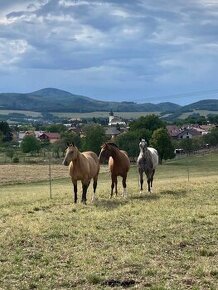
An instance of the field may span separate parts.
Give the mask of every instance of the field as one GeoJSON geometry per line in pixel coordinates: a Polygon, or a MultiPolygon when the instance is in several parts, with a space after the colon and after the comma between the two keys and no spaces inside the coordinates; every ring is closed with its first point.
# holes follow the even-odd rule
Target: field
{"type": "Polygon", "coordinates": [[[205,117],[210,114],[215,115],[213,114],[218,114],[218,112],[216,111],[200,110],[194,110],[191,112],[186,112],[180,115],[179,118],[182,119],[188,118],[188,117],[194,113],[197,113],[201,115],[201,116],[205,116],[205,117]]]}
{"type": "MultiPolygon", "coordinates": [[[[62,118],[73,118],[90,119],[94,117],[97,118],[107,118],[109,113],[110,112],[106,112],[100,111],[99,112],[81,113],[71,113],[53,112],[52,114],[57,117],[62,118]]],[[[135,119],[140,117],[141,116],[145,116],[149,114],[155,114],[159,116],[160,112],[114,112],[115,115],[125,119],[125,118],[130,119],[135,119]]],[[[28,117],[34,117],[32,118],[42,117],[42,114],[39,112],[30,111],[12,110],[0,110],[0,114],[3,115],[7,115],[13,113],[18,113],[23,114],[28,117]]],[[[187,118],[190,115],[194,113],[198,113],[203,116],[207,116],[209,114],[217,114],[218,112],[217,111],[199,110],[193,110],[193,112],[187,112],[180,115],[180,118],[183,119],[187,118]]]]}
{"type": "MultiPolygon", "coordinates": [[[[218,231],[217,227],[218,221],[217,201],[218,189],[218,153],[207,154],[169,161],[158,167],[155,178],[153,192],[149,195],[145,189],[143,194],[139,195],[138,178],[136,167],[132,165],[127,182],[129,196],[126,200],[120,196],[109,199],[110,185],[110,178],[106,167],[102,167],[97,192],[98,198],[94,205],[90,203],[91,187],[88,196],[88,204],[85,206],[80,203],[74,205],[72,201],[71,184],[68,175],[67,168],[52,164],[52,199],[49,198],[48,165],[12,165],[1,165],[0,170],[1,185],[0,190],[0,225],[1,229],[0,234],[0,289],[8,290],[19,289],[125,289],[177,290],[184,289],[218,289],[217,249],[218,231]],[[12,173],[11,166],[18,166],[12,173]]],[[[119,179],[119,191],[121,191],[121,183],[119,179]]]]}
{"type": "MultiPolygon", "coordinates": [[[[90,113],[53,113],[53,115],[62,118],[77,118],[86,119],[95,117],[96,118],[108,118],[109,114],[109,112],[92,112],[90,113]]],[[[141,116],[145,116],[151,114],[159,114],[159,112],[114,112],[114,115],[125,119],[125,118],[129,119],[133,118],[134,119],[138,118],[141,116]]]]}
{"type": "MultiPolygon", "coordinates": [[[[99,118],[104,117],[102,118],[107,118],[109,114],[109,112],[108,112],[98,111],[100,112],[80,113],[68,113],[56,112],[50,113],[57,117],[62,118],[76,118],[87,119],[95,117],[95,118],[99,118]]],[[[149,114],[159,114],[159,112],[114,112],[115,115],[124,118],[134,118],[132,119],[138,118],[141,116],[145,116],[149,114]]],[[[34,117],[32,118],[42,117],[42,114],[39,112],[30,111],[14,110],[0,110],[0,115],[6,115],[14,113],[18,113],[23,114],[28,117],[34,117]]]]}
{"type": "Polygon", "coordinates": [[[42,114],[39,112],[30,111],[18,110],[0,110],[0,115],[6,115],[15,113],[22,114],[23,114],[28,117],[33,117],[37,118],[38,117],[42,117],[42,114]]]}

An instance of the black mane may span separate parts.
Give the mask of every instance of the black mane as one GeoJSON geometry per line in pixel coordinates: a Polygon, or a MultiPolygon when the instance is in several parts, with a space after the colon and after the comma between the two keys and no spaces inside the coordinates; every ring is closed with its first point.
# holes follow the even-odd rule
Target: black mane
{"type": "Polygon", "coordinates": [[[117,146],[118,145],[112,142],[107,142],[107,144],[117,148],[119,149],[119,147],[117,146]]]}

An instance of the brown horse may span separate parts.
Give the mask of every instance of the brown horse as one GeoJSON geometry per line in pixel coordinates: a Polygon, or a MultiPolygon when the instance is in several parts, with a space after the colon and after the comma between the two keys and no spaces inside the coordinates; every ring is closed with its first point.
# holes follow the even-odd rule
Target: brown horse
{"type": "Polygon", "coordinates": [[[95,199],[95,192],[97,187],[97,183],[100,166],[99,162],[98,157],[94,152],[90,151],[82,152],[82,154],[74,144],[70,144],[72,145],[68,145],[63,163],[63,165],[68,166],[69,166],[69,171],[74,188],[74,203],[78,202],[77,201],[77,181],[80,180],[82,184],[82,203],[86,204],[86,195],[91,179],[93,179],[93,190],[94,192],[92,197],[92,201],[96,200],[95,199]]]}
{"type": "Polygon", "coordinates": [[[101,162],[105,159],[109,159],[108,163],[111,174],[111,181],[112,179],[111,188],[111,198],[113,195],[113,191],[115,185],[115,192],[117,196],[117,177],[120,176],[122,177],[123,193],[123,194],[126,198],[127,194],[126,189],[126,184],[127,174],[129,170],[130,166],[130,162],[127,153],[124,151],[119,149],[117,145],[109,142],[110,143],[106,143],[101,147],[101,151],[99,157],[100,162],[101,162]]]}

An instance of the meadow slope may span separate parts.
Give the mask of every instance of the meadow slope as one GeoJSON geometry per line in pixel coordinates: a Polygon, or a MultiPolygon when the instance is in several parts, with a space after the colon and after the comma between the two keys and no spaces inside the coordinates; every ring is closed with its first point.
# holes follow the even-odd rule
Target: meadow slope
{"type": "MultiPolygon", "coordinates": [[[[139,195],[138,177],[136,167],[132,166],[127,182],[129,197],[125,199],[119,196],[109,200],[110,186],[110,177],[103,167],[100,177],[97,191],[98,199],[94,205],[90,203],[90,187],[88,197],[88,204],[85,206],[80,203],[74,205],[72,201],[70,178],[58,175],[52,182],[52,199],[49,198],[49,190],[48,181],[43,181],[35,175],[35,182],[29,181],[21,184],[21,179],[13,185],[13,178],[8,174],[8,179],[1,184],[0,193],[0,228],[0,288],[5,290],[12,289],[114,289],[149,289],[153,290],[218,289],[217,249],[218,233],[217,229],[218,219],[217,203],[218,189],[218,153],[191,157],[168,162],[159,167],[155,177],[153,193],[148,194],[145,189],[143,194],[139,195]]],[[[122,184],[119,179],[119,191],[122,184]]],[[[21,166],[20,173],[24,172],[21,166]]]]}

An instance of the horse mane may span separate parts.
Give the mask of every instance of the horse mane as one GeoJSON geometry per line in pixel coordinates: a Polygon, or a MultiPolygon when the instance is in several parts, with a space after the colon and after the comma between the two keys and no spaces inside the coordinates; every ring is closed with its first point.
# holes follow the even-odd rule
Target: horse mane
{"type": "Polygon", "coordinates": [[[110,145],[119,149],[119,147],[117,146],[118,145],[112,142],[107,142],[106,144],[110,145]]]}

